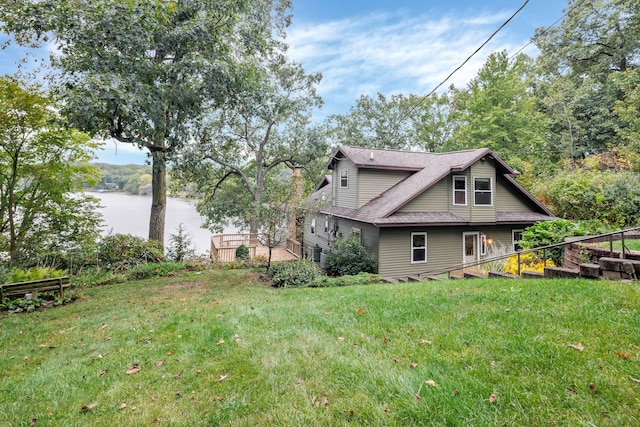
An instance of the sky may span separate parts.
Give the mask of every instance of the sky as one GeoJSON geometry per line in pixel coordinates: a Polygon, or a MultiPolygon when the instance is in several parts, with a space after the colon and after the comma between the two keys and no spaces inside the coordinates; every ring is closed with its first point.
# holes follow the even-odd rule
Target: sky
{"type": "MultiPolygon", "coordinates": [[[[288,53],[291,59],[302,64],[306,71],[324,75],[317,91],[324,100],[324,106],[314,113],[314,119],[321,120],[328,115],[347,113],[361,95],[428,94],[461,64],[511,16],[524,4],[525,0],[293,0],[292,23],[287,32],[288,53]]],[[[520,50],[531,56],[538,54],[535,46],[529,43],[536,28],[547,28],[561,18],[567,5],[566,0],[529,0],[528,4],[491,41],[448,81],[441,87],[440,92],[452,84],[463,89],[475,76],[490,53],[503,50],[513,54],[520,50]]],[[[106,142],[96,161],[117,164],[143,164],[146,160],[146,152],[126,144],[106,142]]],[[[17,68],[16,61],[25,56],[27,50],[11,47],[0,51],[0,74],[13,74],[17,68]]],[[[0,45],[4,39],[0,35],[0,45]]]]}

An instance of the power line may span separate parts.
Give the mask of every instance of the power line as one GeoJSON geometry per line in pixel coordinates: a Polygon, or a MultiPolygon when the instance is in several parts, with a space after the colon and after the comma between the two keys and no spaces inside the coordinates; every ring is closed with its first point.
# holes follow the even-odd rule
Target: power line
{"type": "MultiPolygon", "coordinates": [[[[473,57],[497,35],[519,12],[523,10],[525,6],[529,3],[529,0],[525,0],[521,7],[510,16],[498,29],[493,32],[485,42],[481,45],[455,69],[440,83],[426,95],[421,98],[419,102],[415,105],[408,111],[407,116],[411,115],[415,109],[419,106],[448,80],[459,70],[470,61],[472,57],[473,57]]],[[[405,119],[403,117],[401,120],[405,119]]]]}

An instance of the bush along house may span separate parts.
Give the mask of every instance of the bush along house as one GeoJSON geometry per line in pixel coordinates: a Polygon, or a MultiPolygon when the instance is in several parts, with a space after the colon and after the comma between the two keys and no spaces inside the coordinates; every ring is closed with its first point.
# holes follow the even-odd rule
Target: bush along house
{"type": "Polygon", "coordinates": [[[516,251],[523,229],[540,221],[555,219],[552,213],[513,179],[518,173],[488,148],[444,153],[407,152],[339,146],[326,165],[331,174],[324,177],[309,200],[310,209],[305,222],[304,243],[307,255],[321,264],[337,240],[358,233],[366,247],[378,259],[378,273],[390,279],[422,274],[458,264],[478,261],[498,252],[504,253],[516,251]]]}

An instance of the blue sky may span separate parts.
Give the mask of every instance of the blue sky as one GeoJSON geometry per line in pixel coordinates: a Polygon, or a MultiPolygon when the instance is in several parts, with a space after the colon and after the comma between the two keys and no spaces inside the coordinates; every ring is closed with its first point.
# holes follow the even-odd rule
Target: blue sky
{"type": "MultiPolygon", "coordinates": [[[[321,72],[324,78],[317,90],[324,100],[324,106],[313,116],[319,120],[330,114],[346,113],[361,95],[392,94],[427,94],[474,51],[507,19],[523,4],[524,0],[293,0],[293,22],[287,33],[290,58],[302,64],[308,72],[321,72]]],[[[462,88],[473,78],[491,52],[503,50],[514,53],[527,45],[536,28],[549,26],[561,17],[567,5],[565,0],[530,0],[523,10],[481,51],[441,88],[446,89],[451,83],[462,88]]],[[[145,162],[145,152],[125,144],[109,142],[99,156],[99,161],[120,164],[145,162]]],[[[0,52],[0,74],[13,74],[17,69],[16,61],[25,56],[26,50],[11,47],[0,52]]],[[[534,57],[537,53],[535,47],[531,44],[522,51],[534,57]]]]}

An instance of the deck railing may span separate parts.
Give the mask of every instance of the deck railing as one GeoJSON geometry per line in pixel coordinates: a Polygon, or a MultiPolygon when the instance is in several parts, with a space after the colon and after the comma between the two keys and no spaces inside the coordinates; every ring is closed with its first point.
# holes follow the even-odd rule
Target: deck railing
{"type": "Polygon", "coordinates": [[[302,244],[298,241],[294,239],[288,238],[287,237],[286,243],[286,247],[287,251],[299,258],[302,258],[302,244]]]}
{"type": "Polygon", "coordinates": [[[261,235],[257,233],[249,233],[245,234],[224,234],[211,236],[211,259],[226,262],[234,261],[236,249],[242,245],[246,246],[249,250],[250,257],[254,258],[256,251],[256,247],[260,245],[260,239],[261,235]]]}

